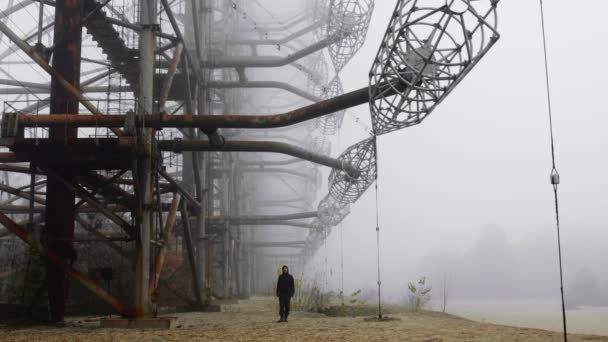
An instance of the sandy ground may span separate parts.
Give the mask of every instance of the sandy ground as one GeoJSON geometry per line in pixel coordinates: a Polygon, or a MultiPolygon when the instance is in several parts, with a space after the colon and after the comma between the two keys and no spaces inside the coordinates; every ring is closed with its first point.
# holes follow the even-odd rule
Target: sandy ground
{"type": "MultiPolygon", "coordinates": [[[[257,299],[245,301],[238,304],[225,307],[225,312],[217,313],[187,313],[174,315],[176,319],[171,330],[113,330],[97,328],[98,320],[79,318],[70,320],[66,327],[60,328],[44,326],[20,329],[0,327],[0,341],[86,341],[90,342],[103,341],[161,341],[411,341],[430,342],[453,341],[561,341],[561,334],[539,330],[509,327],[475,322],[448,315],[435,313],[403,313],[390,315],[400,320],[385,322],[366,322],[363,317],[332,318],[322,315],[296,312],[291,315],[289,323],[275,323],[277,316],[273,313],[274,307],[268,300],[257,299]]],[[[571,335],[569,341],[608,341],[608,337],[577,335],[571,335]]]]}

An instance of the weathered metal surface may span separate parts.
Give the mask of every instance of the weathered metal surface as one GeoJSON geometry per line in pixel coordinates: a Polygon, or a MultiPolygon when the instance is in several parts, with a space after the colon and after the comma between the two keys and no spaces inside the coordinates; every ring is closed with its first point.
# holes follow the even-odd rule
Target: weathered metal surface
{"type": "MultiPolygon", "coordinates": [[[[80,85],[81,52],[82,44],[82,29],[81,24],[83,12],[83,4],[81,0],[57,0],[55,8],[54,43],[52,68],[32,50],[28,53],[29,46],[24,42],[15,42],[23,51],[27,53],[44,69],[52,76],[51,83],[50,110],[53,114],[78,113],[79,101],[93,112],[97,110],[79,91],[80,85]]],[[[74,235],[75,225],[75,193],[73,189],[66,188],[57,178],[50,178],[47,182],[47,189],[45,219],[45,228],[49,238],[48,249],[64,260],[75,259],[74,235]]],[[[69,283],[66,270],[49,261],[46,268],[48,285],[48,293],[51,321],[63,321],[65,313],[65,307],[68,297],[69,283]]],[[[49,141],[59,142],[77,137],[77,128],[59,127],[50,127],[49,132],[49,141]]],[[[61,168],[56,168],[53,173],[59,173],[69,182],[73,182],[75,177],[74,169],[68,170],[61,168]]]]}
{"type": "MultiPolygon", "coordinates": [[[[297,146],[281,142],[267,141],[227,141],[221,146],[217,146],[207,141],[186,141],[179,139],[177,140],[164,140],[158,141],[158,148],[162,151],[170,151],[180,153],[186,151],[212,151],[235,152],[264,152],[285,154],[345,172],[352,178],[358,178],[360,171],[354,166],[345,161],[318,154],[297,146]]],[[[0,145],[10,147],[16,151],[49,151],[53,149],[72,147],[74,152],[80,151],[83,158],[89,154],[98,151],[110,152],[114,149],[123,153],[128,153],[127,148],[136,148],[132,139],[128,138],[115,139],[109,138],[98,139],[82,138],[67,141],[67,144],[62,143],[55,143],[47,139],[5,139],[0,141],[0,145]]],[[[137,151],[142,154],[146,151],[137,151]]],[[[26,157],[20,160],[27,160],[26,157]]]]}
{"type": "Polygon", "coordinates": [[[163,240],[161,248],[156,257],[154,264],[154,271],[150,277],[149,292],[149,296],[153,295],[157,288],[163,268],[165,259],[168,249],[176,220],[178,208],[179,208],[181,197],[179,193],[175,193],[171,204],[171,208],[168,214],[163,232],[163,240]]]}
{"type": "Polygon", "coordinates": [[[0,191],[15,195],[21,198],[29,200],[33,198],[33,201],[37,203],[42,205],[46,204],[46,199],[38,196],[31,196],[30,192],[26,192],[9,186],[4,184],[0,183],[0,191]]]}
{"type": "MultiPolygon", "coordinates": [[[[58,191],[66,192],[70,191],[76,194],[91,206],[93,207],[103,214],[109,219],[127,232],[130,236],[134,236],[135,234],[133,227],[128,223],[109,209],[107,206],[98,201],[83,188],[74,182],[61,176],[54,171],[46,168],[46,172],[50,179],[56,181],[61,187],[58,191]]],[[[47,212],[50,210],[48,201],[47,203],[47,212]]],[[[73,204],[74,200],[72,200],[72,207],[75,208],[73,204]]],[[[64,208],[59,210],[65,210],[64,208]]]]}
{"type": "Polygon", "coordinates": [[[201,308],[203,305],[203,301],[202,296],[203,288],[201,287],[200,276],[200,271],[197,265],[196,258],[196,252],[194,246],[192,232],[190,225],[190,219],[188,213],[187,207],[183,201],[180,207],[180,213],[183,227],[184,231],[184,235],[190,268],[192,273],[193,289],[197,303],[201,308]]]}
{"type": "MultiPolygon", "coordinates": [[[[203,129],[226,128],[257,128],[264,129],[284,127],[294,125],[305,121],[314,119],[346,109],[367,103],[369,99],[369,91],[367,87],[282,114],[268,115],[169,115],[153,114],[146,116],[145,120],[136,122],[137,127],[164,128],[170,127],[179,128],[198,128],[203,129]]],[[[89,116],[81,115],[31,115],[21,114],[17,115],[19,127],[49,127],[53,126],[72,127],[122,127],[125,119],[124,115],[89,116]]]]}
{"type": "Polygon", "coordinates": [[[359,177],[359,170],[355,167],[344,161],[321,155],[311,152],[299,147],[285,143],[268,141],[228,141],[220,148],[213,146],[208,142],[204,141],[183,141],[159,141],[159,148],[162,150],[178,152],[183,151],[213,151],[236,152],[264,152],[285,154],[306,160],[338,170],[342,170],[355,179],[359,177]]]}
{"type": "Polygon", "coordinates": [[[0,223],[26,243],[36,250],[40,255],[44,257],[57,268],[61,269],[64,273],[73,278],[113,308],[118,313],[124,316],[131,316],[131,312],[119,301],[114,297],[98,286],[86,276],[72,268],[69,264],[70,260],[65,258],[65,256],[57,254],[51,250],[46,249],[45,247],[23,228],[17,224],[2,212],[0,212],[0,223]]]}
{"type": "MultiPolygon", "coordinates": [[[[24,52],[29,56],[44,70],[55,80],[72,96],[76,97],[80,103],[94,115],[101,115],[98,109],[87,99],[81,94],[77,87],[76,87],[70,82],[64,78],[63,73],[61,73],[57,70],[49,65],[43,57],[36,53],[36,51],[29,45],[23,41],[5,24],[0,21],[0,32],[4,33],[11,40],[24,52]]],[[[117,135],[122,135],[121,131],[114,128],[111,129],[117,135]]],[[[76,1],[77,5],[81,5],[80,1],[76,1]]],[[[73,110],[72,112],[77,112],[77,110],[73,110]]]]}
{"type": "Polygon", "coordinates": [[[183,44],[179,43],[176,47],[166,75],[165,76],[161,90],[159,98],[159,112],[164,113],[166,109],[165,107],[173,84],[173,80],[177,71],[178,64],[181,62],[181,58],[183,50],[183,44]]]}

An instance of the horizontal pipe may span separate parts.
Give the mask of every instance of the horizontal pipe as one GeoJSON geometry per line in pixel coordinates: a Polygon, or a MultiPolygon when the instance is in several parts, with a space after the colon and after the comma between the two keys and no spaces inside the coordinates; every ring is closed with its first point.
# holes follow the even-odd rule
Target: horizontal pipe
{"type": "Polygon", "coordinates": [[[220,147],[215,146],[207,141],[174,141],[166,140],[164,141],[158,141],[159,150],[176,152],[185,151],[212,151],[235,152],[259,152],[280,153],[306,160],[335,169],[343,170],[352,177],[358,178],[361,172],[355,167],[340,160],[312,152],[297,146],[279,142],[267,141],[226,141],[224,145],[220,147]]]}
{"type": "Polygon", "coordinates": [[[214,216],[208,217],[208,220],[213,221],[229,221],[230,223],[247,222],[257,222],[255,221],[264,222],[281,221],[302,219],[311,218],[316,218],[319,214],[315,211],[311,212],[307,212],[294,214],[276,215],[247,216],[214,216]]]}
{"type": "MultiPolygon", "coordinates": [[[[369,102],[370,96],[369,91],[366,87],[339,96],[281,114],[267,115],[171,115],[151,114],[139,119],[145,122],[136,122],[138,127],[161,128],[190,128],[211,129],[224,128],[265,129],[286,127],[317,118],[369,102]]],[[[103,115],[99,116],[68,114],[40,115],[24,114],[18,114],[17,118],[19,127],[51,127],[55,126],[68,127],[79,127],[100,128],[123,127],[125,115],[103,115]]]]}
{"type": "MultiPolygon", "coordinates": [[[[360,172],[357,168],[338,159],[315,153],[294,145],[280,142],[268,141],[227,141],[222,145],[216,145],[209,141],[186,141],[178,139],[176,140],[162,140],[157,142],[159,150],[180,153],[186,151],[197,151],[201,152],[210,151],[233,152],[257,152],[278,153],[288,155],[302,159],[334,169],[343,170],[350,176],[354,178],[359,178],[360,172]]],[[[83,138],[59,142],[53,142],[48,139],[9,139],[0,140],[0,146],[23,149],[29,146],[29,148],[35,148],[39,150],[46,147],[62,147],[67,146],[99,149],[103,149],[134,146],[129,138],[103,138],[99,139],[91,138],[83,138]]],[[[17,156],[10,156],[14,161],[18,161],[17,156]]],[[[93,118],[104,118],[113,116],[105,116],[93,118]]],[[[1,157],[0,162],[6,162],[1,157]]]]}
{"type": "Polygon", "coordinates": [[[289,241],[285,242],[253,242],[249,245],[255,248],[264,247],[277,247],[282,248],[280,247],[289,248],[304,248],[306,243],[306,241],[289,241]]]}

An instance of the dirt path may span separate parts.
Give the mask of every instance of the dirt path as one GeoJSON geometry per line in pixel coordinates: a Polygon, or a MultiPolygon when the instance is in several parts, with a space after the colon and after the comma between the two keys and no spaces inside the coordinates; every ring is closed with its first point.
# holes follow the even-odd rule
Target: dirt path
{"type": "MultiPolygon", "coordinates": [[[[134,330],[111,330],[97,328],[98,322],[94,320],[71,320],[66,328],[39,327],[16,330],[4,328],[0,331],[0,341],[140,341],[296,341],[417,341],[424,342],[457,341],[560,341],[561,334],[539,330],[508,327],[479,323],[443,314],[429,313],[416,314],[408,312],[391,316],[401,320],[386,322],[367,322],[362,318],[333,318],[322,315],[296,312],[290,316],[290,323],[275,324],[276,316],[272,311],[273,307],[267,300],[251,300],[227,307],[224,313],[188,313],[175,315],[177,318],[171,330],[144,331],[134,330]]],[[[608,337],[572,335],[570,341],[608,341],[608,337]]]]}

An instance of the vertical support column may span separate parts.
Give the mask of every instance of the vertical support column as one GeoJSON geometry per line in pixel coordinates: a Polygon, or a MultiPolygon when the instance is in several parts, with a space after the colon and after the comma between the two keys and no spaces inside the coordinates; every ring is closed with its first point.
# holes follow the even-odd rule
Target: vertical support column
{"type": "Polygon", "coordinates": [[[226,224],[224,229],[223,246],[223,259],[222,257],[224,276],[223,274],[224,296],[225,299],[232,299],[232,287],[231,270],[232,248],[232,241],[231,241],[229,224],[226,224]]]}
{"type": "MultiPolygon", "coordinates": [[[[57,0],[55,8],[53,67],[63,78],[77,89],[80,89],[80,76],[82,33],[80,23],[82,19],[83,5],[82,0],[57,0]]],[[[62,183],[50,177],[47,182],[47,191],[45,217],[45,228],[49,239],[48,247],[51,252],[55,253],[68,264],[73,262],[75,258],[74,241],[75,215],[75,193],[67,189],[62,183]]],[[[66,271],[47,261],[46,265],[48,285],[48,294],[51,320],[55,322],[63,322],[69,287],[69,280],[66,271]]],[[[54,114],[79,113],[79,101],[67,91],[56,78],[52,78],[51,85],[50,112],[54,114]]],[[[77,137],[77,129],[58,127],[54,127],[49,129],[49,140],[62,142],[68,139],[77,137]]],[[[75,174],[72,170],[61,169],[60,165],[48,165],[56,172],[63,175],[67,181],[75,181],[75,174]]]]}
{"type": "MultiPolygon", "coordinates": [[[[134,170],[138,197],[138,204],[136,221],[138,230],[138,236],[136,240],[136,265],[135,276],[134,313],[136,318],[151,316],[152,312],[149,294],[150,260],[150,244],[152,232],[153,214],[153,188],[152,165],[152,150],[153,134],[152,130],[136,126],[137,140],[141,147],[141,153],[135,160],[134,170]]],[[[154,76],[154,57],[157,4],[156,0],[140,0],[140,21],[141,27],[139,45],[140,50],[139,71],[139,88],[137,116],[152,115],[154,102],[153,84],[154,76]]]]}

